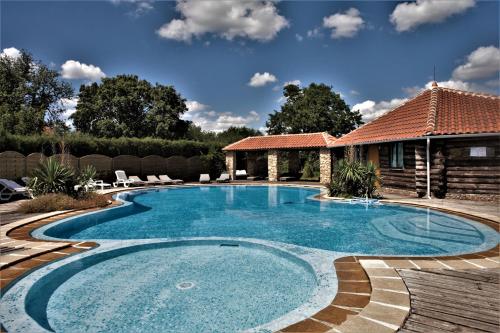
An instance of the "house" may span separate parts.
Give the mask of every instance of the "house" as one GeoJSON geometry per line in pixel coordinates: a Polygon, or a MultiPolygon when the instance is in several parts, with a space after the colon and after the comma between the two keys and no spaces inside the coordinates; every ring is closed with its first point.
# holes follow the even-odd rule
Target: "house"
{"type": "Polygon", "coordinates": [[[440,197],[476,199],[498,199],[500,192],[500,97],[492,95],[462,91],[440,87],[434,82],[432,88],[425,91],[389,112],[336,140],[331,147],[334,151],[340,147],[354,146],[354,154],[358,159],[372,161],[379,166],[383,189],[389,191],[440,197]]]}
{"type": "Polygon", "coordinates": [[[269,181],[279,179],[278,169],[280,154],[287,150],[289,163],[293,164],[295,150],[319,150],[321,175],[320,182],[325,183],[330,181],[332,168],[336,160],[346,157],[366,161],[371,161],[377,165],[382,179],[381,186],[384,191],[431,197],[488,200],[500,200],[500,97],[493,95],[469,92],[440,87],[434,82],[432,88],[426,90],[380,117],[337,139],[325,133],[297,134],[246,138],[224,148],[228,170],[235,170],[238,155],[246,154],[246,162],[240,164],[243,168],[253,165],[256,152],[262,156],[267,155],[269,181]]]}

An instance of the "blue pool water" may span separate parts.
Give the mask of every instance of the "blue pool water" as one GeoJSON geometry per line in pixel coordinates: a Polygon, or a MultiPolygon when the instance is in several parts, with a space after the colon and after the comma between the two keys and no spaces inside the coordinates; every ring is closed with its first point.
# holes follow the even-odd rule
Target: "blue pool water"
{"type": "Polygon", "coordinates": [[[308,300],[317,284],[314,273],[307,264],[285,254],[259,247],[244,245],[225,247],[215,244],[168,244],[160,243],[111,251],[63,266],[35,283],[27,297],[28,312],[43,327],[59,332],[175,332],[180,333],[203,332],[233,332],[262,325],[293,310],[308,300]]]}
{"type": "Polygon", "coordinates": [[[78,240],[93,239],[135,239],[152,238],[207,237],[211,236],[256,238],[339,252],[388,255],[441,255],[476,251],[492,247],[498,243],[498,233],[482,224],[434,211],[393,205],[369,206],[313,200],[312,196],[318,194],[318,190],[301,188],[256,186],[225,186],[221,187],[197,187],[143,192],[125,197],[133,203],[128,206],[79,217],[63,222],[44,231],[44,235],[57,238],[78,240]]]}

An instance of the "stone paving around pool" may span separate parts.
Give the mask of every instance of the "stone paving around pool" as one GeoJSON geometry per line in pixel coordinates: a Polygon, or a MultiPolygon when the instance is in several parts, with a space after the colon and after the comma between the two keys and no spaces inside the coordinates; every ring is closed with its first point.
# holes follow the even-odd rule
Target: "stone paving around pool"
{"type": "MultiPolygon", "coordinates": [[[[410,312],[410,295],[404,282],[397,269],[447,269],[451,270],[468,269],[477,270],[500,267],[499,245],[489,251],[459,256],[429,257],[401,257],[351,256],[337,259],[334,263],[338,278],[338,292],[330,305],[309,318],[282,329],[279,333],[322,332],[358,333],[365,332],[376,333],[395,332],[403,325],[410,312]]],[[[56,212],[32,215],[0,226],[0,287],[3,291],[7,286],[38,267],[67,256],[93,248],[98,245],[91,242],[62,242],[37,240],[31,237],[31,231],[54,221],[88,212],[92,210],[56,212]]],[[[465,216],[488,225],[499,232],[498,219],[486,219],[486,214],[471,215],[471,211],[465,216]]],[[[464,216],[463,209],[451,210],[447,207],[432,207],[451,213],[457,213],[464,216]]],[[[409,202],[390,200],[394,202],[426,206],[426,201],[409,202]]],[[[131,188],[106,190],[106,194],[131,190],[131,188]]],[[[300,186],[304,184],[289,184],[293,186],[300,186]]],[[[120,205],[114,201],[112,205],[120,205]]]]}

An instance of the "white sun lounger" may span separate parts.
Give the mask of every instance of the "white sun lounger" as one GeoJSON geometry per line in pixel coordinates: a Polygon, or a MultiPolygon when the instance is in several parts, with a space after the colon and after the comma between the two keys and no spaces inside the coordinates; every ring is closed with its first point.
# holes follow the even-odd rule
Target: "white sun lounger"
{"type": "Polygon", "coordinates": [[[141,179],[137,176],[129,176],[129,180],[133,182],[131,183],[134,185],[140,186],[145,185],[154,185],[155,183],[156,182],[145,181],[141,179]]]}
{"type": "Polygon", "coordinates": [[[242,169],[244,170],[236,170],[235,177],[240,179],[246,179],[248,175],[247,174],[246,170],[242,169]]]}
{"type": "Polygon", "coordinates": [[[124,186],[125,187],[129,187],[133,182],[127,178],[125,171],[121,170],[116,170],[115,173],[117,180],[117,181],[113,183],[113,184],[114,187],[118,187],[120,184],[124,186]]]}
{"type": "Polygon", "coordinates": [[[93,187],[98,188],[102,190],[103,190],[106,188],[111,188],[111,184],[103,182],[103,180],[96,180],[90,179],[89,183],[88,184],[89,187],[93,187]]]}
{"type": "Polygon", "coordinates": [[[202,183],[209,183],[211,182],[209,174],[200,174],[200,177],[199,182],[202,183]]]}
{"type": "Polygon", "coordinates": [[[15,195],[23,195],[23,196],[31,198],[32,196],[27,187],[22,186],[15,182],[7,179],[0,179],[0,184],[3,188],[0,191],[0,201],[6,201],[10,200],[11,197],[15,195]]]}
{"type": "Polygon", "coordinates": [[[222,183],[226,182],[230,182],[230,177],[228,173],[222,173],[219,178],[216,179],[217,182],[222,183]]]}
{"type": "Polygon", "coordinates": [[[152,184],[159,184],[157,185],[164,184],[172,184],[172,182],[165,181],[161,180],[155,175],[148,175],[147,177],[147,181],[152,184]]]}
{"type": "Polygon", "coordinates": [[[174,184],[183,184],[184,182],[183,180],[179,179],[172,179],[167,175],[159,175],[159,179],[162,181],[170,182],[174,184]]]}

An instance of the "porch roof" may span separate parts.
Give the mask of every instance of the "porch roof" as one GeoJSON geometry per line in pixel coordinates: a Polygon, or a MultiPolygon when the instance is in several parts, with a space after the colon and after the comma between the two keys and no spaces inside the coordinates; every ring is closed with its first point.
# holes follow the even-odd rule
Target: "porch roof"
{"type": "Polygon", "coordinates": [[[335,141],[335,137],[332,136],[325,132],[321,132],[317,133],[291,134],[276,135],[256,136],[246,138],[231,144],[223,148],[224,151],[251,151],[258,150],[281,149],[302,149],[325,148],[331,145],[335,141]]]}

